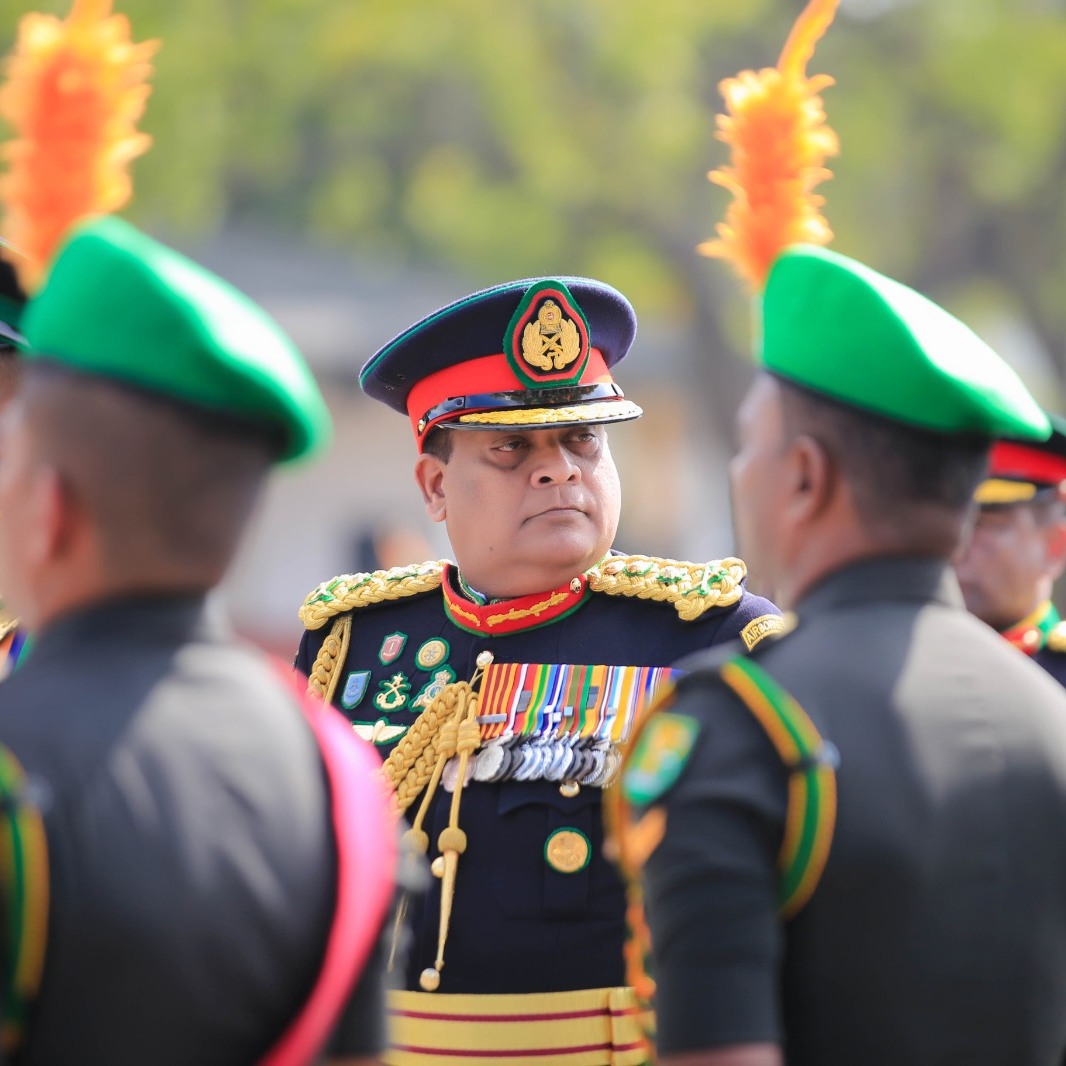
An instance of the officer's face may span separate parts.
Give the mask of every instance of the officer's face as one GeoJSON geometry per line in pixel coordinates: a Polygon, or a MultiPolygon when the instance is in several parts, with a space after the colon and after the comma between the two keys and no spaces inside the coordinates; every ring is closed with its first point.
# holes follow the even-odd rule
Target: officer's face
{"type": "Polygon", "coordinates": [[[445,464],[432,455],[421,455],[415,471],[431,519],[445,522],[456,560],[467,581],[479,591],[493,597],[515,597],[560,586],[600,560],[612,545],[619,519],[620,485],[603,426],[582,425],[563,428],[525,431],[454,431],[452,457],[445,464]]]}
{"type": "Polygon", "coordinates": [[[47,522],[53,497],[54,477],[53,472],[37,460],[31,432],[25,421],[24,403],[19,397],[6,406],[0,420],[0,592],[5,603],[31,625],[36,617],[32,592],[48,540],[47,522]]]}
{"type": "Polygon", "coordinates": [[[956,570],[968,609],[988,624],[1003,630],[1022,620],[1050,596],[1053,581],[1062,572],[1066,541],[1066,524],[1062,521],[1060,512],[1024,503],[1005,507],[985,507],[980,509],[971,538],[962,548],[956,561],[956,570]]]}
{"type": "Polygon", "coordinates": [[[762,593],[776,599],[782,595],[778,580],[784,500],[785,471],[783,457],[785,449],[783,413],[779,387],[772,377],[762,374],[756,380],[738,411],[737,422],[737,450],[730,464],[730,479],[733,519],[738,550],[746,562],[752,579],[762,593]]]}

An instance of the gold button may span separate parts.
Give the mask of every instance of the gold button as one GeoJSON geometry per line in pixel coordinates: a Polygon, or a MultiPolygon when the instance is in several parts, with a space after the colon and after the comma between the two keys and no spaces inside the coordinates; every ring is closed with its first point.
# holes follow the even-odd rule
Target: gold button
{"type": "Polygon", "coordinates": [[[572,593],[577,594],[582,591],[582,583],[580,578],[574,578],[570,584],[570,589],[572,593]]]}
{"type": "Polygon", "coordinates": [[[551,867],[561,873],[568,874],[575,873],[585,868],[589,863],[591,852],[591,845],[584,833],[575,829],[558,829],[549,836],[545,845],[545,859],[551,867]]]}

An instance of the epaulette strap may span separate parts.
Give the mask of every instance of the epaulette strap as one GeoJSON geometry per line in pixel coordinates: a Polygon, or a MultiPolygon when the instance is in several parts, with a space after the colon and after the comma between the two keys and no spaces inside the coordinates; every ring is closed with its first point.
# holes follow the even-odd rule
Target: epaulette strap
{"type": "Polygon", "coordinates": [[[299,611],[299,617],[307,629],[314,630],[320,628],[331,618],[340,613],[388,601],[393,601],[431,591],[440,587],[447,559],[365,573],[341,575],[319,585],[305,600],[299,611]]]}
{"type": "Polygon", "coordinates": [[[780,873],[779,908],[782,917],[788,919],[798,913],[813,894],[827,861],[834,830],[836,811],[836,787],[835,770],[839,757],[835,747],[823,739],[804,710],[768,673],[749,658],[738,655],[719,669],[722,680],[754,715],[767,734],[789,772],[788,800],[785,830],[778,859],[780,873]]]}
{"type": "Polygon", "coordinates": [[[1060,621],[1049,631],[1046,646],[1050,651],[1058,653],[1066,653],[1066,621],[1060,621]]]}
{"type": "Polygon", "coordinates": [[[44,962],[49,904],[49,878],[47,844],[41,811],[30,793],[29,781],[18,761],[8,749],[0,747],[0,885],[3,911],[2,1028],[0,1039],[5,1053],[17,1047],[22,1037],[28,1008],[38,994],[44,962]]]}
{"type": "Polygon", "coordinates": [[[320,696],[327,703],[331,703],[341,674],[337,667],[345,661],[350,641],[352,618],[348,613],[337,619],[330,633],[323,642],[308,676],[307,694],[320,696]]]}
{"type": "Polygon", "coordinates": [[[748,572],[742,560],[731,557],[698,564],[638,555],[610,557],[587,572],[589,588],[596,592],[671,603],[683,621],[693,621],[711,608],[731,606],[743,596],[742,582],[748,572]]]}

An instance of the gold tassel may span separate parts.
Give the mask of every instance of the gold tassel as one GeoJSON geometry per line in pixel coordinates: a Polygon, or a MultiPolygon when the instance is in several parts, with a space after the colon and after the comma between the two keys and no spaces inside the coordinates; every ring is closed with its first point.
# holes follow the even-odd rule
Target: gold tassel
{"type": "MultiPolygon", "coordinates": [[[[476,689],[493,657],[490,652],[482,652],[477,658],[477,667],[470,681],[453,683],[431,703],[418,721],[425,720],[426,728],[419,731],[417,722],[407,734],[418,733],[408,751],[397,749],[383,767],[383,776],[396,791],[398,812],[405,810],[424,786],[419,807],[411,826],[402,836],[401,852],[411,858],[428,854],[429,838],[423,826],[447,762],[458,753],[458,776],[450,807],[449,822],[438,838],[439,855],[430,868],[442,881],[437,954],[434,965],[423,970],[419,983],[425,991],[435,991],[439,986],[454,899],[459,855],[466,850],[466,835],[458,824],[462,792],[470,759],[480,746],[480,727],[477,721],[478,694],[476,689]],[[427,756],[433,756],[432,772],[424,783],[418,767],[425,764],[427,756]]],[[[391,971],[408,906],[407,893],[401,899],[394,925],[389,965],[391,971]]]]}

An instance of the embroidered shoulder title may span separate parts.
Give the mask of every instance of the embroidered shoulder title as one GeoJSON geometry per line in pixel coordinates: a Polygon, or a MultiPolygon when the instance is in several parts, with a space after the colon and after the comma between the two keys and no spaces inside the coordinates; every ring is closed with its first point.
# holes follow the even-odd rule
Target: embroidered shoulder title
{"type": "Polygon", "coordinates": [[[732,557],[697,564],[640,555],[610,557],[587,572],[588,587],[595,592],[671,603],[683,621],[693,621],[712,608],[732,606],[743,596],[742,582],[747,572],[742,560],[732,557]]]}
{"type": "Polygon", "coordinates": [[[319,629],[332,617],[350,610],[430,592],[440,587],[443,573],[449,561],[440,560],[366,573],[342,575],[320,584],[305,600],[299,611],[300,619],[308,630],[319,629]]]}

